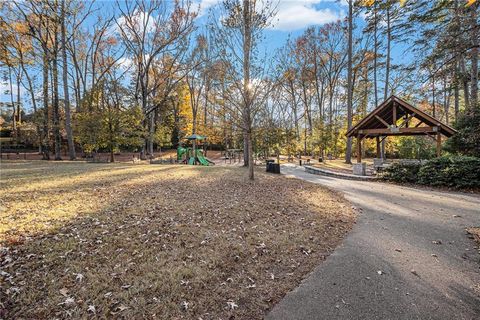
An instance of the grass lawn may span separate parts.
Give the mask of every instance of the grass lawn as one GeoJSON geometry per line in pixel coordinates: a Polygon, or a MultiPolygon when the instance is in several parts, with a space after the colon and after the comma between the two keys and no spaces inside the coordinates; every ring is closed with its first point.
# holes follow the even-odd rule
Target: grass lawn
{"type": "Polygon", "coordinates": [[[101,164],[31,161],[29,162],[1,162],[0,209],[0,318],[30,319],[99,317],[103,318],[216,319],[259,319],[317,265],[330,254],[353,224],[354,214],[349,204],[340,196],[317,185],[259,171],[255,183],[246,182],[244,168],[165,165],[101,164]]]}

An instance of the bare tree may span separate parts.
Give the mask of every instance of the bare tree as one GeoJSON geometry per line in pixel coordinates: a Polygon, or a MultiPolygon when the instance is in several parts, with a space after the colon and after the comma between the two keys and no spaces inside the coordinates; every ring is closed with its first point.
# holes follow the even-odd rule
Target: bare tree
{"type": "MultiPolygon", "coordinates": [[[[348,3],[349,7],[348,22],[348,51],[347,74],[347,131],[352,127],[353,115],[353,81],[352,76],[353,60],[352,55],[353,57],[353,0],[349,0],[348,3]]],[[[348,136],[346,145],[345,162],[347,163],[351,163],[352,138],[348,136]]]]}
{"type": "Polygon", "coordinates": [[[52,25],[55,25],[51,17],[51,8],[46,3],[30,0],[23,2],[14,2],[15,5],[22,19],[27,23],[28,27],[27,35],[35,39],[40,45],[42,53],[43,98],[43,111],[42,146],[41,148],[44,161],[50,159],[49,124],[49,68],[52,58],[51,45],[52,35],[52,25]]]}
{"type": "Polygon", "coordinates": [[[175,52],[182,43],[194,29],[193,21],[196,15],[191,9],[191,3],[187,1],[176,1],[172,4],[164,1],[156,0],[151,1],[141,0],[130,1],[126,0],[123,5],[118,4],[121,15],[116,21],[122,40],[136,67],[135,82],[135,96],[139,98],[145,117],[145,127],[149,129],[149,133],[145,140],[145,145],[142,149],[142,157],[147,153],[153,156],[153,135],[155,128],[153,118],[156,106],[152,106],[152,94],[156,88],[152,88],[151,77],[152,69],[159,56],[168,52],[175,52]]]}
{"type": "Polygon", "coordinates": [[[256,1],[240,0],[224,0],[222,4],[222,12],[224,17],[221,22],[221,26],[217,26],[217,41],[222,47],[226,54],[224,56],[229,63],[224,64],[230,67],[229,71],[233,76],[233,85],[237,91],[236,97],[240,97],[241,124],[244,141],[244,164],[248,166],[248,175],[250,180],[254,179],[252,128],[253,120],[256,113],[256,107],[261,106],[260,96],[265,97],[265,83],[261,81],[266,68],[260,64],[261,58],[258,54],[253,54],[257,48],[262,38],[264,29],[269,26],[276,11],[276,6],[269,2],[260,3],[256,1]]]}
{"type": "MultiPolygon", "coordinates": [[[[204,36],[200,35],[196,37],[196,45],[192,51],[188,62],[190,66],[185,78],[190,94],[190,103],[192,114],[192,135],[197,134],[197,124],[198,120],[197,118],[203,91],[205,90],[206,82],[205,73],[206,53],[208,49],[206,39],[204,36]]],[[[193,140],[193,146],[194,158],[196,154],[196,140],[193,140]]]]}
{"type": "Polygon", "coordinates": [[[61,34],[62,56],[62,72],[64,95],[65,122],[67,138],[69,156],[70,160],[74,160],[76,158],[74,141],[73,140],[73,133],[71,121],[70,106],[69,85],[68,80],[67,47],[66,17],[67,19],[65,4],[66,0],[62,0],[61,5],[60,24],[61,22],[61,34]]]}

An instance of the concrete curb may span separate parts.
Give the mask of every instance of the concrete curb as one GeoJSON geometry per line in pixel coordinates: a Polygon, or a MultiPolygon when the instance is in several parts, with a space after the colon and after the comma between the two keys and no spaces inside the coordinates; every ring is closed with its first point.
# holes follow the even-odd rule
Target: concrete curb
{"type": "Polygon", "coordinates": [[[336,172],[328,170],[322,169],[316,167],[305,165],[304,167],[306,172],[309,173],[313,174],[329,176],[337,178],[350,180],[365,181],[378,181],[380,178],[373,176],[361,176],[350,174],[336,172]]]}

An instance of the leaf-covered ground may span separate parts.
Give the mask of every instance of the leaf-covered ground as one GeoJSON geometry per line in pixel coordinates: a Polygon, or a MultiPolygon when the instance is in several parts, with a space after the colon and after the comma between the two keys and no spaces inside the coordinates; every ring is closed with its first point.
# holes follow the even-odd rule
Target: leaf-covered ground
{"type": "Polygon", "coordinates": [[[29,162],[5,162],[1,163],[0,216],[0,318],[15,319],[75,318],[95,317],[108,318],[213,319],[259,319],[286,293],[292,289],[337,246],[354,221],[354,213],[342,197],[317,185],[259,171],[255,183],[246,182],[244,168],[159,165],[63,163],[33,161],[29,162]]]}

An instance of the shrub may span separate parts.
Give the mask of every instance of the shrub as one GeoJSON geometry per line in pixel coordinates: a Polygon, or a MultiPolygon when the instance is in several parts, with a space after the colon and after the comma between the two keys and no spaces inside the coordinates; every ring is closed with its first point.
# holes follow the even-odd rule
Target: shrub
{"type": "Polygon", "coordinates": [[[397,163],[386,169],[382,178],[389,181],[403,183],[414,183],[431,186],[439,186],[460,189],[480,189],[480,158],[463,156],[444,156],[430,160],[423,164],[403,164],[397,163]]]}
{"type": "Polygon", "coordinates": [[[480,158],[463,156],[445,156],[430,160],[419,169],[418,176],[418,183],[420,184],[434,186],[444,186],[456,188],[480,188],[480,158]]]}
{"type": "Polygon", "coordinates": [[[395,163],[389,167],[385,170],[383,175],[383,179],[390,181],[402,183],[417,183],[417,177],[420,167],[420,163],[409,163],[407,164],[395,163]]]}

